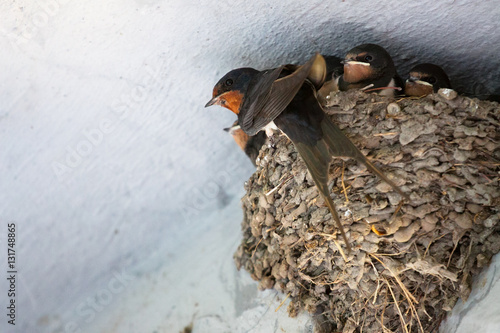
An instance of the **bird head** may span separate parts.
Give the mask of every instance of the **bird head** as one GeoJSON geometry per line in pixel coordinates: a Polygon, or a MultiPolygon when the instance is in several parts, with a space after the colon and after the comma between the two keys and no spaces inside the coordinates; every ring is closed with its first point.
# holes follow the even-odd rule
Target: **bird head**
{"type": "Polygon", "coordinates": [[[424,96],[436,92],[441,88],[451,88],[451,84],[447,75],[442,68],[436,65],[426,63],[424,64],[420,64],[411,69],[409,76],[405,84],[405,94],[409,96],[424,96]]]}
{"type": "Polygon", "coordinates": [[[240,108],[244,98],[244,94],[247,90],[252,78],[253,78],[258,71],[252,68],[239,68],[229,72],[218,81],[213,90],[212,99],[204,106],[206,107],[214,105],[218,105],[226,108],[239,115],[240,108]]]}
{"type": "Polygon", "coordinates": [[[394,64],[388,52],[380,46],[375,44],[363,44],[352,49],[348,52],[343,62],[344,68],[343,80],[349,83],[357,83],[362,81],[375,79],[384,75],[396,75],[394,64]]]}

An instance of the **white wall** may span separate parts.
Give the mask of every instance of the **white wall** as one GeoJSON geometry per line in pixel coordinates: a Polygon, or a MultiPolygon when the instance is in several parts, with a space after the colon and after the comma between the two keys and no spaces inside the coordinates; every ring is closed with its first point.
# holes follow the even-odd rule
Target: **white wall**
{"type": "MultiPolygon", "coordinates": [[[[403,76],[414,63],[433,61],[447,69],[454,84],[465,88],[492,92],[500,86],[498,59],[500,52],[500,7],[496,1],[424,1],[401,5],[400,1],[269,1],[195,1],[115,0],[103,1],[38,0],[0,2],[0,145],[0,258],[5,262],[6,223],[17,223],[18,298],[18,326],[7,328],[3,314],[0,325],[13,332],[115,331],[120,332],[175,332],[197,312],[196,318],[218,318],[235,332],[234,319],[243,314],[227,307],[242,307],[234,288],[247,275],[235,272],[230,259],[239,239],[239,198],[243,194],[242,183],[253,172],[250,164],[222,129],[232,123],[234,116],[219,108],[203,109],[215,82],[231,68],[247,66],[261,68],[305,60],[316,51],[340,55],[359,43],[377,42],[389,49],[403,76]],[[226,290],[226,311],[217,299],[223,291],[204,298],[203,276],[234,287],[226,290]],[[225,264],[215,270],[199,268],[204,263],[225,264]],[[116,275],[123,274],[125,288],[119,288],[116,275]],[[224,280],[226,274],[232,274],[231,283],[224,280]],[[154,284],[165,285],[162,289],[152,288],[154,284]],[[90,304],[96,296],[98,305],[90,304]]],[[[0,303],[7,299],[0,290],[0,303]]],[[[252,283],[246,290],[256,290],[252,283]]],[[[4,280],[1,291],[8,288],[4,280]]]]}

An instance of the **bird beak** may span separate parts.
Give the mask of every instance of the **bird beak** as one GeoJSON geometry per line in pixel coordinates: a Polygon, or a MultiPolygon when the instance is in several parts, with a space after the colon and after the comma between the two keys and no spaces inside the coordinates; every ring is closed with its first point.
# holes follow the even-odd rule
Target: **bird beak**
{"type": "Polygon", "coordinates": [[[205,106],[206,108],[213,105],[220,105],[220,99],[222,95],[218,95],[220,96],[216,96],[210,100],[209,100],[207,104],[205,104],[205,106]]]}
{"type": "Polygon", "coordinates": [[[418,81],[414,81],[419,84],[428,86],[433,87],[433,84],[430,83],[425,81],[420,80],[416,80],[418,81]]]}
{"type": "Polygon", "coordinates": [[[355,65],[370,66],[370,64],[365,62],[361,62],[352,60],[344,60],[343,63],[344,65],[348,64],[346,65],[355,65]]]}
{"type": "Polygon", "coordinates": [[[408,80],[408,81],[416,83],[416,84],[420,84],[421,85],[433,87],[433,84],[427,82],[422,80],[415,79],[411,80],[412,79],[408,80]]]}
{"type": "Polygon", "coordinates": [[[349,62],[355,61],[355,56],[349,55],[347,55],[340,63],[344,65],[349,62]]]}
{"type": "Polygon", "coordinates": [[[433,87],[433,84],[430,83],[419,79],[420,78],[414,77],[409,77],[407,80],[407,82],[409,82],[422,85],[429,86],[433,87]]]}
{"type": "Polygon", "coordinates": [[[207,107],[218,104],[219,100],[219,97],[221,96],[217,96],[213,98],[204,106],[207,107]]]}
{"type": "Polygon", "coordinates": [[[224,132],[225,131],[232,134],[232,132],[233,132],[242,128],[241,127],[240,125],[233,125],[232,127],[224,128],[224,132]]]}

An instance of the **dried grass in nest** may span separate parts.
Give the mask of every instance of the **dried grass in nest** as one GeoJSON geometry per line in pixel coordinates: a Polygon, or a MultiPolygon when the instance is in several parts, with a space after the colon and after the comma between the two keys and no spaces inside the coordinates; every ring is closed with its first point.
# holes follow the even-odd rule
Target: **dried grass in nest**
{"type": "Polygon", "coordinates": [[[257,171],[245,184],[247,193],[242,200],[244,213],[242,242],[234,256],[237,267],[247,270],[263,289],[274,288],[291,297],[288,314],[292,317],[304,309],[316,316],[316,332],[429,332],[436,330],[445,313],[451,310],[459,297],[466,299],[470,293],[471,277],[477,274],[500,249],[499,178],[500,152],[498,141],[500,107],[497,103],[437,94],[418,99],[392,100],[372,94],[348,92],[331,97],[326,112],[354,143],[411,197],[411,202],[400,204],[400,197],[387,185],[352,160],[335,159],[331,167],[331,192],[354,251],[347,257],[331,216],[318,193],[302,160],[298,157],[292,143],[283,135],[275,139],[275,147],[266,146],[261,150],[257,171]]]}

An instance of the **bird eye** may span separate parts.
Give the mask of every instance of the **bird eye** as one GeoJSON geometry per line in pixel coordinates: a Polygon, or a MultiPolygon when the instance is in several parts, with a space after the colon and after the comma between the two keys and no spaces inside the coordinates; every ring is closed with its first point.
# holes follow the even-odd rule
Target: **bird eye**
{"type": "Polygon", "coordinates": [[[431,84],[437,83],[435,82],[437,81],[435,77],[429,77],[427,81],[431,84]]]}
{"type": "Polygon", "coordinates": [[[231,86],[233,84],[233,80],[232,79],[228,79],[225,81],[225,85],[227,86],[231,86]]]}
{"type": "Polygon", "coordinates": [[[371,62],[373,59],[373,57],[369,55],[365,56],[364,60],[367,62],[371,62]]]}

